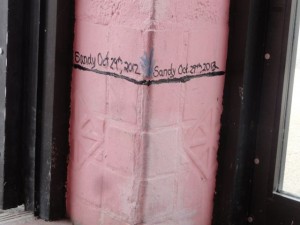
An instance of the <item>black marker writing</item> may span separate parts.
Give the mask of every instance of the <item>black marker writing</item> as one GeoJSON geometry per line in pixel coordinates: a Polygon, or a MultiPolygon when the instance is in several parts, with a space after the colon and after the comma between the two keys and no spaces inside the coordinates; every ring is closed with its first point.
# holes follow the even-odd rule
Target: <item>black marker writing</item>
{"type": "Polygon", "coordinates": [[[188,63],[182,64],[176,67],[172,62],[169,67],[163,68],[158,65],[154,65],[155,62],[153,58],[154,57],[153,52],[149,55],[144,55],[141,59],[140,64],[124,60],[119,56],[117,57],[111,56],[109,50],[104,54],[100,51],[95,57],[91,54],[87,55],[82,54],[77,50],[74,55],[74,60],[76,64],[84,66],[85,68],[96,69],[103,69],[118,73],[122,75],[124,73],[131,74],[142,75],[140,70],[142,68],[143,76],[148,78],[155,77],[153,78],[170,79],[176,77],[177,75],[182,76],[209,73],[214,72],[220,68],[217,65],[216,61],[209,62],[203,62],[189,65],[188,63]]]}
{"type": "Polygon", "coordinates": [[[173,69],[173,64],[171,64],[170,68],[166,69],[160,69],[159,66],[155,66],[154,69],[153,76],[156,77],[168,77],[172,78],[175,77],[176,73],[176,69],[174,67],[173,69]]]}
{"type": "Polygon", "coordinates": [[[95,68],[96,64],[96,58],[91,55],[91,54],[88,56],[83,55],[78,52],[75,52],[75,62],[80,64],[82,65],[86,65],[93,66],[90,68],[95,68]]]}

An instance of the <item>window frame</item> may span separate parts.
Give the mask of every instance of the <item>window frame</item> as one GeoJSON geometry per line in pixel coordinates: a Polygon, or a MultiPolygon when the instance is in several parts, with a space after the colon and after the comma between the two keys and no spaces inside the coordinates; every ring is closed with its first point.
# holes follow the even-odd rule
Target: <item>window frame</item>
{"type": "Polygon", "coordinates": [[[249,209],[252,199],[251,195],[256,143],[256,138],[258,119],[258,111],[260,102],[261,90],[261,78],[264,64],[263,63],[264,50],[266,31],[268,16],[267,12],[269,5],[269,0],[231,0],[230,5],[229,28],[229,40],[223,104],[224,108],[222,118],[222,124],[220,136],[220,144],[218,154],[218,167],[216,191],[214,204],[213,225],[242,225],[247,224],[247,219],[249,216],[249,209]]]}
{"type": "Polygon", "coordinates": [[[1,15],[0,24],[0,46],[2,49],[2,53],[0,56],[0,86],[1,90],[0,99],[0,108],[1,112],[0,119],[0,199],[0,207],[4,209],[14,207],[21,203],[23,195],[22,183],[20,176],[21,171],[18,165],[22,164],[21,151],[21,139],[22,103],[22,50],[23,44],[22,37],[18,35],[22,32],[23,26],[23,10],[22,12],[23,3],[16,0],[4,0],[0,2],[0,11],[1,15]]]}
{"type": "Polygon", "coordinates": [[[25,210],[34,212],[36,216],[46,220],[54,220],[66,217],[66,186],[69,145],[68,141],[69,133],[70,96],[73,48],[74,18],[74,0],[30,0],[26,1],[18,0],[2,0],[0,4],[0,46],[5,50],[0,57],[0,85],[2,93],[0,97],[0,208],[7,209],[15,207],[21,204],[25,204],[25,210]]]}
{"type": "Polygon", "coordinates": [[[287,101],[289,79],[287,75],[294,65],[290,63],[288,67],[286,61],[290,62],[291,55],[288,55],[290,39],[296,37],[292,35],[290,28],[292,19],[300,16],[293,11],[300,7],[298,0],[247,0],[243,1],[231,0],[230,7],[230,21],[229,46],[224,97],[224,111],[222,117],[222,125],[218,157],[219,163],[215,201],[213,224],[218,225],[240,225],[251,224],[264,225],[268,224],[277,225],[291,225],[300,224],[300,203],[294,198],[274,191],[280,188],[278,179],[283,163],[282,157],[285,157],[285,153],[277,149],[283,149],[282,117],[286,116],[282,112],[289,108],[290,101],[287,101]]]}
{"type": "Polygon", "coordinates": [[[257,137],[256,154],[256,158],[260,159],[261,163],[255,166],[253,181],[253,185],[251,211],[251,217],[255,224],[261,224],[288,225],[300,223],[300,201],[292,196],[283,192],[279,192],[282,187],[282,180],[286,155],[288,122],[290,114],[291,106],[292,85],[293,81],[297,46],[295,42],[298,38],[300,13],[300,3],[296,0],[278,0],[270,1],[269,12],[269,18],[266,42],[265,52],[272,56],[269,60],[265,59],[263,75],[261,102],[259,113],[259,119],[257,137]]]}

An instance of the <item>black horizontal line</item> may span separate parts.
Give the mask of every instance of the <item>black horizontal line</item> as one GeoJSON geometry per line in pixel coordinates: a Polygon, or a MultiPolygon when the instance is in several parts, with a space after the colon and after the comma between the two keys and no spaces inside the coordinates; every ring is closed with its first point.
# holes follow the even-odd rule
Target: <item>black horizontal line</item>
{"type": "Polygon", "coordinates": [[[126,80],[132,83],[139,85],[147,85],[145,86],[156,85],[166,83],[185,83],[193,79],[204,77],[210,77],[221,76],[225,74],[225,72],[223,71],[217,71],[208,73],[193,75],[187,75],[182,77],[176,78],[165,79],[153,80],[138,80],[122,75],[111,72],[96,70],[98,69],[92,69],[84,67],[78,64],[74,64],[73,67],[80,70],[87,71],[102,75],[109,76],[117,78],[126,80]]]}

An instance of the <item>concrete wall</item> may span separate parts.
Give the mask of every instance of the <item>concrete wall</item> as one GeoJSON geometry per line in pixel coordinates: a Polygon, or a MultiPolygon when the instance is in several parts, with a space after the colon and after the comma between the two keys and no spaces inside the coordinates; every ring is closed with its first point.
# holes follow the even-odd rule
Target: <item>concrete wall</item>
{"type": "Polygon", "coordinates": [[[227,46],[229,0],[76,0],[76,14],[72,92],[72,114],[70,124],[70,137],[71,151],[68,175],[68,211],[73,221],[83,225],[207,225],[211,224],[217,162],[216,158],[218,146],[227,46]]]}

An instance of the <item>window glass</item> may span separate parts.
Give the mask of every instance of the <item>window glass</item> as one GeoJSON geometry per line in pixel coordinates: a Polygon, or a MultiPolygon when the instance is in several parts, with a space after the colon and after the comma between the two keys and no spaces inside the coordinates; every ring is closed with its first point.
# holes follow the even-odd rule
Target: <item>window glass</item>
{"type": "Polygon", "coordinates": [[[300,197],[300,48],[300,44],[298,44],[295,67],[295,72],[294,79],[293,83],[290,88],[293,88],[292,95],[292,99],[290,115],[289,126],[287,141],[287,146],[285,166],[284,171],[283,182],[283,186],[282,190],[289,193],[294,196],[300,197]]]}

